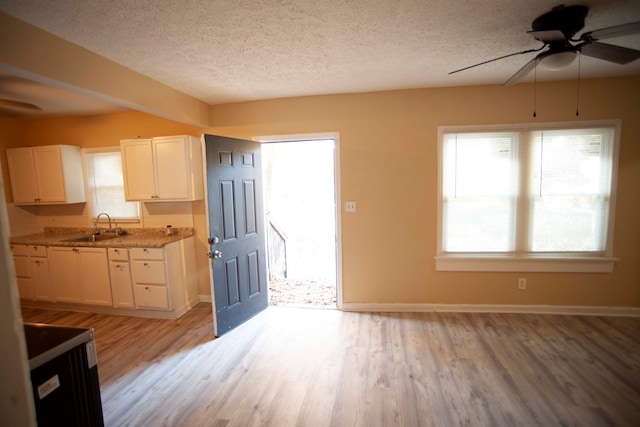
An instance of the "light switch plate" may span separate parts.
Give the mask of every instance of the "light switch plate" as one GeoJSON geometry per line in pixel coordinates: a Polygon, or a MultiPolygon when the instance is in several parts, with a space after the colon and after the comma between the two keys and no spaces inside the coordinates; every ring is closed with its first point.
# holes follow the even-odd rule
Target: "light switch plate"
{"type": "Polygon", "coordinates": [[[345,212],[356,212],[356,202],[354,201],[349,201],[345,202],[345,212]]]}

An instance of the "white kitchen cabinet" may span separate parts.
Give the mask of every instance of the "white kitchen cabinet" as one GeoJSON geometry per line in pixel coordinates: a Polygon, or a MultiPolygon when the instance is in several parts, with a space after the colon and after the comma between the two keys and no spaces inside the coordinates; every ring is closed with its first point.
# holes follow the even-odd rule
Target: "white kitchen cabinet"
{"type": "Polygon", "coordinates": [[[128,249],[124,248],[108,248],[111,287],[114,307],[121,308],[135,308],[135,305],[128,253],[128,249]]]}
{"type": "Polygon", "coordinates": [[[33,299],[34,296],[33,283],[30,260],[28,256],[26,245],[11,245],[14,263],[19,294],[21,299],[33,299]]]}
{"type": "Polygon", "coordinates": [[[131,315],[138,313],[144,316],[164,318],[177,318],[198,303],[194,237],[189,237],[158,247],[103,248],[90,246],[39,246],[20,244],[12,244],[14,258],[28,258],[27,266],[23,261],[16,262],[18,275],[25,279],[22,299],[49,301],[48,308],[57,303],[74,304],[86,311],[102,311],[131,315]]]}
{"type": "Polygon", "coordinates": [[[131,260],[131,269],[134,286],[134,293],[137,308],[167,309],[171,309],[168,288],[164,248],[130,248],[131,260]]]}
{"type": "Polygon", "coordinates": [[[193,236],[166,245],[162,248],[142,248],[138,247],[129,249],[133,285],[136,307],[140,309],[169,310],[178,315],[184,313],[197,302],[197,282],[193,236]]]}
{"type": "Polygon", "coordinates": [[[47,252],[46,246],[11,245],[13,256],[19,293],[21,299],[51,301],[51,293],[47,252]]]}
{"type": "Polygon", "coordinates": [[[59,302],[63,302],[82,303],[82,298],[79,277],[79,266],[78,249],[66,247],[51,247],[49,251],[50,267],[50,272],[54,293],[54,301],[59,302]]]}
{"type": "Polygon", "coordinates": [[[47,247],[39,245],[32,245],[27,247],[30,262],[33,285],[33,296],[35,300],[50,301],[52,300],[52,291],[51,286],[47,247]]]}
{"type": "Polygon", "coordinates": [[[85,202],[84,182],[81,152],[80,147],[65,145],[45,146],[7,149],[7,159],[14,204],[68,204],[85,202]]]}
{"type": "Polygon", "coordinates": [[[202,151],[200,142],[198,138],[183,135],[183,136],[158,137],[147,139],[121,140],[121,150],[125,192],[125,199],[131,201],[190,201],[203,199],[203,188],[202,151]]]}
{"type": "Polygon", "coordinates": [[[54,300],[58,302],[66,302],[96,305],[112,305],[111,287],[106,249],[102,248],[79,247],[75,248],[54,246],[49,248],[49,256],[51,277],[54,293],[54,300]]]}

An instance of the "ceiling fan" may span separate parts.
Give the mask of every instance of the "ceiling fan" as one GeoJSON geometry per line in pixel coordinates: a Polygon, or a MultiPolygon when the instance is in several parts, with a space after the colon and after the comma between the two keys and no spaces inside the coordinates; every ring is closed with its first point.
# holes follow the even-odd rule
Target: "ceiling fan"
{"type": "Polygon", "coordinates": [[[555,70],[563,68],[571,64],[578,54],[584,55],[623,65],[640,58],[640,51],[624,47],[598,42],[600,40],[640,33],[640,22],[631,23],[604,28],[584,33],[577,39],[571,38],[584,27],[584,22],[588,12],[588,7],[578,5],[568,6],[560,5],[535,19],[532,23],[532,30],[528,32],[537,40],[543,43],[542,47],[509,54],[450,72],[452,74],[509,57],[534,52],[540,52],[520,69],[504,83],[503,87],[513,85],[522,79],[540,63],[546,67],[555,70]]]}
{"type": "Polygon", "coordinates": [[[30,103],[19,101],[12,100],[8,99],[4,99],[0,98],[0,109],[14,110],[15,109],[22,110],[41,111],[42,109],[38,106],[30,103]]]}

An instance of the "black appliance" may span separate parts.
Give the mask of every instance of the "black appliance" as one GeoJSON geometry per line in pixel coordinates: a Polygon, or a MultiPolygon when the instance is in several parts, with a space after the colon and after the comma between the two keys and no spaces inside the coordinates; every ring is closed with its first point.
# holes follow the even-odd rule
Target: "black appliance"
{"type": "Polygon", "coordinates": [[[93,329],[85,328],[25,323],[24,328],[28,352],[32,386],[38,426],[104,426],[97,365],[97,357],[93,329]]]}

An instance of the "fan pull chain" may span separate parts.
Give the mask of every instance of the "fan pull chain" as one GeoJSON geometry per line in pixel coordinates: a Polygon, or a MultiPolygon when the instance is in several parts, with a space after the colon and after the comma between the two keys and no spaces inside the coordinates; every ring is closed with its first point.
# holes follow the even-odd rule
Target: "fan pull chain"
{"type": "Polygon", "coordinates": [[[533,109],[533,118],[537,117],[536,111],[537,91],[537,60],[534,69],[534,90],[533,109]]]}
{"type": "Polygon", "coordinates": [[[582,53],[578,52],[578,69],[577,84],[576,105],[576,115],[578,118],[579,114],[579,110],[580,90],[580,80],[581,60],[581,54],[582,53]]]}

